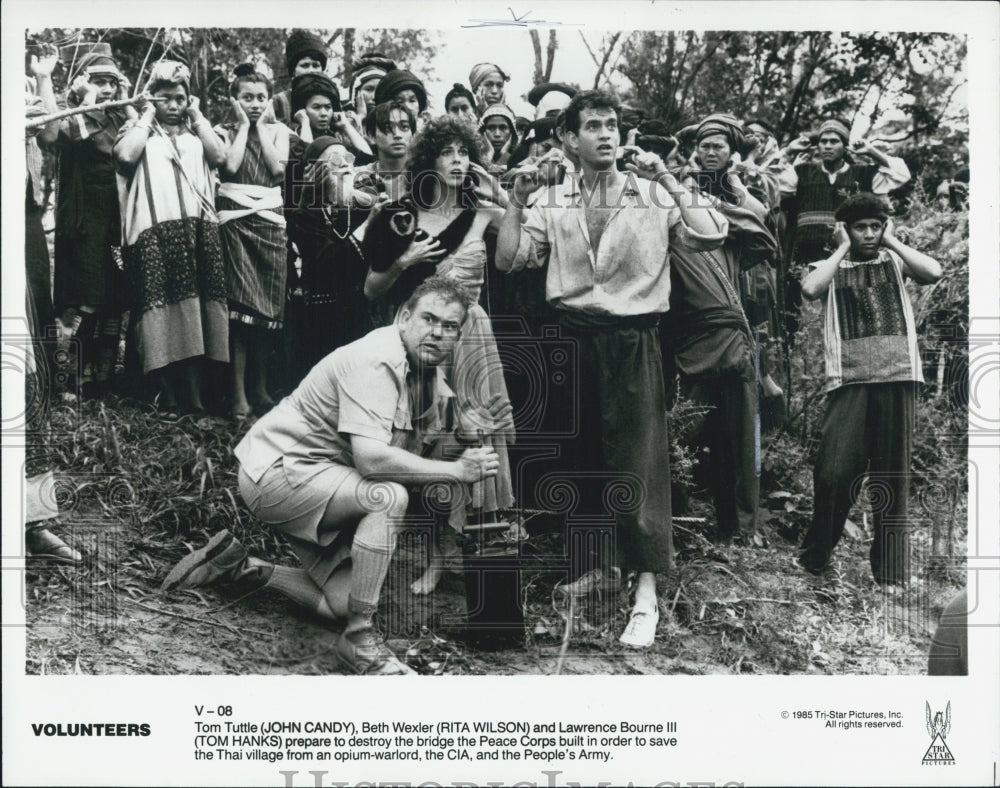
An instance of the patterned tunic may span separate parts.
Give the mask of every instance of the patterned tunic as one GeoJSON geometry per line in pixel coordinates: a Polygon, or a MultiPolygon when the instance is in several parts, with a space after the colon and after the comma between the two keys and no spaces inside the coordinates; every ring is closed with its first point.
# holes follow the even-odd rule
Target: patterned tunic
{"type": "MultiPolygon", "coordinates": [[[[117,175],[123,234],[123,256],[133,289],[132,317],[136,320],[137,346],[146,373],[182,360],[200,356],[223,362],[229,362],[226,287],[217,220],[213,205],[213,181],[200,138],[186,130],[172,139],[154,119],[144,152],[132,172],[117,175]]],[[[121,129],[119,140],[131,127],[130,122],[121,129]]]]}
{"type": "MultiPolygon", "coordinates": [[[[230,320],[273,330],[280,329],[283,322],[287,273],[287,249],[280,186],[283,181],[283,173],[275,176],[269,172],[263,158],[259,134],[256,127],[250,128],[242,164],[235,175],[220,174],[223,185],[216,199],[220,222],[220,232],[225,268],[230,320]]],[[[217,129],[227,144],[232,144],[237,132],[235,125],[217,129]]]]}
{"type": "Polygon", "coordinates": [[[912,308],[904,284],[900,259],[892,252],[883,248],[874,259],[863,261],[843,260],[824,298],[824,336],[827,391],[849,384],[911,381],[919,382],[923,380],[912,308]]]}

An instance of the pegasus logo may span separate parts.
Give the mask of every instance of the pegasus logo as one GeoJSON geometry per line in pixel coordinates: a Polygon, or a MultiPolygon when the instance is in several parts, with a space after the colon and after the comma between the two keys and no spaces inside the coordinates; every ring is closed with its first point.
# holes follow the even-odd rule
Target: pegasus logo
{"type": "Polygon", "coordinates": [[[940,711],[934,714],[932,720],[932,714],[929,702],[926,703],[926,708],[927,728],[929,735],[933,738],[939,735],[943,738],[946,738],[950,730],[951,724],[951,709],[949,700],[943,717],[940,711]]]}
{"type": "Polygon", "coordinates": [[[940,711],[932,714],[929,702],[925,702],[926,712],[926,725],[928,734],[933,739],[922,761],[923,765],[954,765],[954,758],[945,740],[951,729],[951,705],[949,700],[943,715],[940,711]]]}

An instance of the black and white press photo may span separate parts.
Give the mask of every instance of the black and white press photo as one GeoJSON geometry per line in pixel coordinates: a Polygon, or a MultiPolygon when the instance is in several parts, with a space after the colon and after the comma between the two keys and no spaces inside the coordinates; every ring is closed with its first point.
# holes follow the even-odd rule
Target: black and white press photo
{"type": "MultiPolygon", "coordinates": [[[[6,596],[5,614],[24,649],[4,662],[32,686],[92,679],[107,687],[149,687],[183,732],[183,780],[250,759],[260,784],[311,785],[312,760],[357,761],[413,747],[411,773],[473,775],[476,760],[520,760],[525,778],[546,785],[540,769],[564,769],[563,779],[676,779],[649,769],[685,745],[684,715],[703,687],[737,676],[777,737],[855,736],[871,749],[915,735],[925,765],[957,763],[959,730],[929,720],[953,695],[870,696],[942,677],[974,698],[971,676],[990,661],[991,579],[990,445],[996,444],[994,343],[996,258],[979,259],[995,229],[996,151],[980,155],[997,99],[974,23],[997,18],[975,3],[954,19],[933,3],[931,27],[882,3],[813,5],[732,3],[694,5],[550,3],[531,9],[468,3],[382,7],[300,2],[286,10],[222,3],[116,14],[43,3],[4,8],[4,483],[6,596]],[[342,687],[354,699],[376,687],[490,687],[535,701],[595,703],[579,731],[550,704],[524,715],[476,710],[445,728],[407,708],[257,709],[224,691],[193,696],[216,716],[168,706],[179,676],[199,687],[254,686],[342,687]],[[353,720],[375,737],[307,744],[295,764],[295,720],[353,720]],[[682,707],[657,714],[651,699],[681,686],[682,707]],[[633,709],[602,716],[589,685],[633,709]],[[259,734],[250,750],[222,741],[231,732],[259,734]],[[765,687],[789,691],[771,712],[765,687]],[[393,719],[417,726],[388,739],[393,719]]],[[[51,736],[96,736],[79,714],[43,714],[31,746],[52,747],[51,736]]],[[[141,713],[107,719],[153,744],[159,726],[141,713]]],[[[977,711],[955,697],[955,726],[970,724],[977,711]]],[[[447,693],[446,709],[470,690],[447,693]]]]}

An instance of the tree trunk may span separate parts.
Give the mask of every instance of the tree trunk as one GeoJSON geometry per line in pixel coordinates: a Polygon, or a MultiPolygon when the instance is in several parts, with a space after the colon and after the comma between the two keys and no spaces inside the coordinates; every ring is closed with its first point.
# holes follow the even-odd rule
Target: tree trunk
{"type": "Polygon", "coordinates": [[[702,68],[709,62],[721,45],[725,43],[729,38],[729,34],[723,34],[721,38],[717,40],[713,40],[707,48],[702,58],[693,64],[683,86],[680,98],[676,105],[676,109],[683,114],[686,110],[689,91],[702,68]]]}
{"type": "Polygon", "coordinates": [[[544,81],[543,76],[542,50],[538,33],[534,28],[529,31],[534,51],[535,59],[535,64],[533,82],[534,86],[544,81]]]}
{"type": "Polygon", "coordinates": [[[804,67],[801,75],[793,90],[780,123],[782,129],[788,131],[794,128],[800,111],[800,104],[816,69],[819,59],[818,53],[813,52],[804,67]]]}
{"type": "Polygon", "coordinates": [[[354,45],[355,35],[355,28],[343,28],[344,67],[342,79],[343,83],[342,87],[350,88],[353,78],[354,45]]]}
{"type": "Polygon", "coordinates": [[[619,32],[614,34],[606,48],[595,78],[593,88],[596,91],[599,87],[601,78],[608,63],[611,54],[621,35],[619,32]]]}
{"type": "Polygon", "coordinates": [[[662,104],[664,116],[671,124],[674,120],[675,98],[675,86],[674,82],[676,51],[676,35],[673,30],[667,33],[667,55],[664,61],[664,99],[662,104]]]}
{"type": "Polygon", "coordinates": [[[543,82],[550,82],[551,76],[555,52],[558,47],[556,32],[553,28],[549,33],[549,38],[546,55],[547,55],[545,72],[543,82]]]}

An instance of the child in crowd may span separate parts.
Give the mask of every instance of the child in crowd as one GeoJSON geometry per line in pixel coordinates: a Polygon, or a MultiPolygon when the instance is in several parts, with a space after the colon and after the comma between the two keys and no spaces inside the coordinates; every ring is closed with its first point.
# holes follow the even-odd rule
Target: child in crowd
{"type": "MultiPolygon", "coordinates": [[[[286,42],[285,53],[287,72],[290,79],[310,73],[322,73],[326,71],[328,59],[326,43],[315,34],[305,30],[293,30],[286,42]]],[[[273,96],[274,110],[276,121],[291,125],[294,114],[291,104],[291,91],[290,89],[273,96]]]]}
{"type": "Polygon", "coordinates": [[[252,409],[247,394],[247,385],[258,409],[265,412],[274,404],[268,393],[265,373],[267,355],[283,325],[286,278],[286,239],[281,190],[289,148],[289,132],[286,126],[275,122],[271,108],[272,83],[249,63],[237,67],[230,91],[237,122],[216,129],[228,149],[220,174],[221,184],[216,198],[228,293],[233,382],[232,416],[237,419],[245,419],[252,409]]]}
{"type": "Polygon", "coordinates": [[[803,542],[799,561],[804,568],[817,575],[823,572],[843,531],[848,513],[864,475],[869,473],[869,487],[879,487],[884,506],[874,506],[874,537],[869,554],[875,580],[882,583],[904,584],[909,580],[907,510],[916,388],[922,377],[913,312],[904,284],[904,276],[920,284],[933,284],[943,275],[939,262],[897,240],[885,201],[874,194],[862,192],[849,198],[836,212],[835,253],[823,260],[810,264],[802,282],[802,294],[810,300],[822,298],[828,400],[814,472],[814,516],[803,542]]]}

